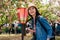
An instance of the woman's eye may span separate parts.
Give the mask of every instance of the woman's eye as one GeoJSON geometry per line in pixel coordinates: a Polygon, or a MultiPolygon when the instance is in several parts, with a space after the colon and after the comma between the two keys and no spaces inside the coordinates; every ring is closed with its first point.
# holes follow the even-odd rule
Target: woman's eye
{"type": "Polygon", "coordinates": [[[33,7],[32,9],[34,9],[33,7]]]}
{"type": "Polygon", "coordinates": [[[35,9],[33,8],[33,7],[29,9],[31,10],[35,9]]]}

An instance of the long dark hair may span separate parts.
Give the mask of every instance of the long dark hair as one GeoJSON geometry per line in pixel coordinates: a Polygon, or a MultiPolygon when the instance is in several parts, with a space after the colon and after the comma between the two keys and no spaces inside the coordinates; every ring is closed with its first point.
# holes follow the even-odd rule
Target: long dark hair
{"type": "MultiPolygon", "coordinates": [[[[38,11],[38,9],[34,6],[31,6],[35,8],[36,12],[35,20],[36,22],[37,18],[40,14],[38,11]]],[[[31,16],[29,12],[30,6],[28,9],[28,14],[31,18],[29,20],[33,19],[32,14],[31,16]]]]}

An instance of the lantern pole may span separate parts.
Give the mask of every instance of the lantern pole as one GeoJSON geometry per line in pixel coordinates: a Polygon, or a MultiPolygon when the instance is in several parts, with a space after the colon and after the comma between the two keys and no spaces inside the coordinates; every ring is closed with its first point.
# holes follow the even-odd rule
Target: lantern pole
{"type": "Polygon", "coordinates": [[[24,37],[26,34],[25,30],[26,24],[22,24],[22,40],[24,40],[24,37]]]}

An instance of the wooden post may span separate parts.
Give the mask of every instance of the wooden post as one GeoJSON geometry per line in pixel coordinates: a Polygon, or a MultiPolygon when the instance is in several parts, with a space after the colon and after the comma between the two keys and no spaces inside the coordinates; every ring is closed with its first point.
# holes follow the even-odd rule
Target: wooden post
{"type": "Polygon", "coordinates": [[[24,40],[24,36],[26,35],[26,31],[25,30],[26,24],[22,24],[22,40],[24,40]]]}

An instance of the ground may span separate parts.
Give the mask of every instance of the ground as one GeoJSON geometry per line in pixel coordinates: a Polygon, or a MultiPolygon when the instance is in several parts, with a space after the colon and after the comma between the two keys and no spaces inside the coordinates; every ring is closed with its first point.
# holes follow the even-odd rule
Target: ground
{"type": "Polygon", "coordinates": [[[60,36],[55,36],[55,40],[60,40],[60,36]]]}
{"type": "MultiPolygon", "coordinates": [[[[21,34],[1,34],[0,36],[0,40],[21,40],[21,34]]],[[[30,34],[29,36],[25,36],[24,39],[25,40],[31,40],[32,36],[30,34]]]]}
{"type": "MultiPolygon", "coordinates": [[[[0,34],[0,40],[21,40],[21,34],[0,34]]],[[[24,40],[31,40],[32,36],[32,35],[27,34],[24,38],[24,40]]],[[[60,40],[60,36],[55,36],[55,40],[60,40]]]]}

